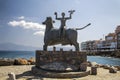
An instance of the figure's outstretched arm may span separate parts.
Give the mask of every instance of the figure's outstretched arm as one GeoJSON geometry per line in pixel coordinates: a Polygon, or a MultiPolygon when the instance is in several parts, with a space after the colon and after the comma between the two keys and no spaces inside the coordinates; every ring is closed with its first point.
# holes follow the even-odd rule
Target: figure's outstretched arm
{"type": "Polygon", "coordinates": [[[71,10],[67,12],[71,13],[70,14],[70,16],[65,19],[71,19],[72,17],[73,12],[75,12],[75,10],[71,10]]]}
{"type": "Polygon", "coordinates": [[[55,19],[57,20],[59,20],[62,19],[57,17],[57,12],[53,13],[55,14],[55,19]]]}
{"type": "Polygon", "coordinates": [[[70,16],[65,18],[67,20],[72,18],[71,14],[72,16],[72,13],[70,13],[70,16]]]}

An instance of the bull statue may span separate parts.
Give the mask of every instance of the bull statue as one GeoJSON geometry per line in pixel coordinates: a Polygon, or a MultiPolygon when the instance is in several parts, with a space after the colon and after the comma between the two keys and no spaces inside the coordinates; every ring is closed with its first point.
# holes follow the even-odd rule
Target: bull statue
{"type": "Polygon", "coordinates": [[[42,24],[46,25],[45,33],[44,37],[44,41],[43,50],[46,51],[47,51],[47,46],[56,45],[56,44],[69,45],[67,44],[74,45],[75,46],[75,50],[78,51],[79,51],[79,43],[77,41],[77,30],[81,30],[85,28],[90,25],[90,23],[84,27],[83,28],[69,29],[65,29],[64,32],[64,34],[65,32],[64,37],[61,38],[59,35],[60,33],[60,29],[55,29],[53,26],[54,21],[53,21],[51,17],[47,17],[46,19],[42,24]]]}

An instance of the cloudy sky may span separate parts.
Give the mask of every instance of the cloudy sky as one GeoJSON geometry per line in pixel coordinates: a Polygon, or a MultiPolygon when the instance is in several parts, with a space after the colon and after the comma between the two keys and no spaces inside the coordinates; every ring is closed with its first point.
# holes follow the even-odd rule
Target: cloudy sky
{"type": "Polygon", "coordinates": [[[56,21],[55,18],[54,12],[57,12],[59,17],[61,17],[61,13],[64,12],[66,13],[66,16],[69,16],[68,10],[76,10],[74,14],[72,15],[72,19],[68,21],[67,22],[67,28],[79,28],[84,26],[89,23],[93,24],[92,25],[83,30],[79,31],[78,32],[78,42],[80,43],[87,40],[97,40],[104,37],[102,36],[105,35],[106,35],[111,32],[115,32],[114,31],[119,24],[120,26],[120,0],[0,0],[0,43],[9,43],[7,42],[18,44],[30,46],[34,46],[39,47],[43,45],[44,32],[45,26],[41,24],[46,18],[46,17],[50,16],[57,22],[53,24],[55,28],[59,28],[60,24],[60,21],[56,21]]]}

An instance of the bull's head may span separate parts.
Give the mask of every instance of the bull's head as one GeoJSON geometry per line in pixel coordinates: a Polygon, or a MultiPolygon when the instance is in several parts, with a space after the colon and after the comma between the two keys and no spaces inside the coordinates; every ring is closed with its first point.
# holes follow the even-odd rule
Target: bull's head
{"type": "Polygon", "coordinates": [[[44,24],[51,23],[55,23],[55,21],[53,21],[51,17],[47,17],[45,21],[41,23],[43,24],[46,25],[44,24]]]}

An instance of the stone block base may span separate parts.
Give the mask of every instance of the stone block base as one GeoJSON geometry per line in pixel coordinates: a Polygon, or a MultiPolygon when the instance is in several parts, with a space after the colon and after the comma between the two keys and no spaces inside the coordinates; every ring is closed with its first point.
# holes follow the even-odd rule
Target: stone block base
{"type": "Polygon", "coordinates": [[[40,76],[52,78],[72,78],[81,77],[88,76],[90,73],[90,71],[78,72],[66,72],[62,73],[56,72],[46,71],[36,67],[32,67],[32,72],[38,76],[40,76]]]}
{"type": "Polygon", "coordinates": [[[54,51],[56,50],[52,51],[38,51],[40,50],[36,51],[36,67],[41,68],[43,68],[47,70],[52,70],[61,71],[59,70],[64,71],[68,70],[66,69],[71,69],[71,71],[78,70],[86,71],[86,64],[83,63],[87,62],[87,57],[86,53],[73,51],[61,51],[63,50],[59,51],[54,51]]]}

